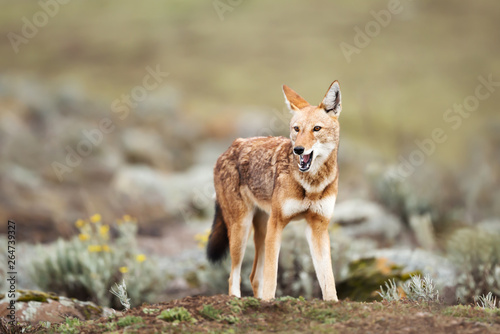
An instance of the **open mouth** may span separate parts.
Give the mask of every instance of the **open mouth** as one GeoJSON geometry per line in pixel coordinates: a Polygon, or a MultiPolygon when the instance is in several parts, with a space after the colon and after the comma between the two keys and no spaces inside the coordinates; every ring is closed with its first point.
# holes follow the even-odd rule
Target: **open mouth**
{"type": "Polygon", "coordinates": [[[307,154],[303,154],[299,156],[299,169],[301,172],[305,172],[309,170],[310,169],[313,157],[313,153],[311,150],[311,153],[307,154]]]}

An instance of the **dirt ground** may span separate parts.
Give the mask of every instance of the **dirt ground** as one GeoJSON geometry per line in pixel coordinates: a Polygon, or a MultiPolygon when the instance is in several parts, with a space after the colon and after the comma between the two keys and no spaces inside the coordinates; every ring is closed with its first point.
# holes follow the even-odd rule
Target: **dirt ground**
{"type": "MultiPolygon", "coordinates": [[[[158,333],[164,332],[175,333],[254,333],[258,332],[291,333],[428,333],[500,333],[500,309],[488,310],[472,306],[448,306],[437,303],[393,302],[382,302],[364,303],[345,301],[337,303],[286,297],[270,302],[264,302],[250,297],[238,299],[221,294],[216,296],[195,296],[163,303],[140,306],[116,316],[84,322],[68,320],[64,324],[39,325],[32,327],[24,327],[24,333],[158,333]]],[[[21,327],[9,329],[8,333],[21,333],[21,327]]]]}

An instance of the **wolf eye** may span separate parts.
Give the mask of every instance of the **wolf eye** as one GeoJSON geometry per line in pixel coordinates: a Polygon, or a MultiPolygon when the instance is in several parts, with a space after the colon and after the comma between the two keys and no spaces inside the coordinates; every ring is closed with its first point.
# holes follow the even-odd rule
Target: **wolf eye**
{"type": "Polygon", "coordinates": [[[321,129],[321,126],[315,126],[313,129],[313,131],[317,132],[318,131],[321,129]]]}
{"type": "Polygon", "coordinates": [[[297,132],[299,132],[299,127],[298,126],[294,126],[293,129],[297,132]]]}

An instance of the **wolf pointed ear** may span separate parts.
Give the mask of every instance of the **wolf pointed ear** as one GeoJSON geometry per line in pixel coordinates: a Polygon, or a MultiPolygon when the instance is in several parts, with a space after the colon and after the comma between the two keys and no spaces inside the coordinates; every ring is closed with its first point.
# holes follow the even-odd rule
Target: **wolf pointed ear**
{"type": "Polygon", "coordinates": [[[338,116],[342,110],[341,95],[339,83],[336,79],[330,86],[322,102],[319,107],[324,109],[327,113],[331,113],[332,116],[338,116]]]}
{"type": "Polygon", "coordinates": [[[309,103],[293,90],[286,85],[283,85],[283,91],[285,98],[285,102],[289,109],[293,112],[297,111],[305,107],[309,106],[309,103]]]}

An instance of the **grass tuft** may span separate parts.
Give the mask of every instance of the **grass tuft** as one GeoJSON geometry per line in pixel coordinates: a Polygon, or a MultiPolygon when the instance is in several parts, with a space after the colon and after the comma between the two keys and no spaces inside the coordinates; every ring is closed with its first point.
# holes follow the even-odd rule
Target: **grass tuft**
{"type": "Polygon", "coordinates": [[[162,311],[159,316],[157,316],[158,319],[163,320],[169,322],[177,323],[182,322],[189,322],[194,323],[198,321],[194,318],[193,318],[191,314],[188,310],[183,307],[174,307],[174,308],[162,311]]]}
{"type": "Polygon", "coordinates": [[[143,319],[141,317],[135,316],[124,316],[126,317],[121,318],[117,321],[117,325],[121,327],[126,327],[132,325],[132,324],[141,323],[143,322],[143,319]]]}
{"type": "Polygon", "coordinates": [[[476,305],[484,309],[497,309],[497,301],[496,297],[493,296],[492,292],[490,292],[486,295],[482,295],[475,298],[476,300],[476,305]]]}

